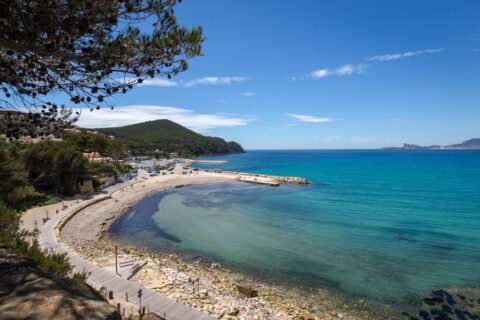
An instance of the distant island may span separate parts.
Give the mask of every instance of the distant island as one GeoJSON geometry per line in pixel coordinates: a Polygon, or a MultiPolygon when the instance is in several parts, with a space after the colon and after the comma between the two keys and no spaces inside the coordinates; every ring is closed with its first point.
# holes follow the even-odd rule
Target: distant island
{"type": "Polygon", "coordinates": [[[138,154],[147,154],[157,150],[166,153],[174,152],[184,157],[193,157],[197,156],[241,153],[245,152],[241,145],[234,141],[228,142],[221,138],[217,137],[204,136],[195,132],[167,119],[162,119],[119,127],[91,129],[93,130],[124,142],[131,150],[138,154]]]}
{"type": "Polygon", "coordinates": [[[402,147],[385,147],[381,149],[384,150],[404,150],[427,149],[480,149],[480,138],[473,138],[475,139],[470,139],[458,144],[455,144],[447,146],[440,146],[436,145],[428,146],[421,146],[413,144],[409,144],[405,143],[402,147]]]}

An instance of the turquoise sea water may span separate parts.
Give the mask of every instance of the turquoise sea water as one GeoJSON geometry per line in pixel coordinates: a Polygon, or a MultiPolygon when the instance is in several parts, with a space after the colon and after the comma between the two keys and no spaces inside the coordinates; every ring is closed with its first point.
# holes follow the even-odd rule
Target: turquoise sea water
{"type": "Polygon", "coordinates": [[[136,245],[206,257],[274,278],[292,280],[310,287],[328,287],[347,294],[405,306],[422,290],[436,288],[480,287],[480,151],[468,150],[433,150],[393,151],[375,150],[306,151],[251,151],[245,154],[207,158],[229,160],[227,164],[195,164],[202,168],[218,168],[235,171],[304,177],[313,182],[309,185],[283,185],[275,187],[235,182],[186,187],[159,193],[144,200],[114,224],[111,231],[113,237],[136,245]]]}

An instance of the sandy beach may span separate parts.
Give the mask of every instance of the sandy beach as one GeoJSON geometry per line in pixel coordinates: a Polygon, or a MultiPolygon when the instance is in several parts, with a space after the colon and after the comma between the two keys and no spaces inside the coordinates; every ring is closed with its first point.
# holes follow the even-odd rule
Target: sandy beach
{"type": "Polygon", "coordinates": [[[223,175],[211,173],[199,172],[198,173],[186,175],[180,175],[176,174],[155,176],[139,182],[133,181],[126,187],[112,193],[112,198],[101,202],[90,207],[86,210],[81,211],[68,222],[62,230],[61,236],[63,241],[72,246],[95,242],[106,234],[111,225],[124,213],[132,207],[138,202],[152,194],[160,191],[182,186],[220,182],[229,181],[233,181],[234,177],[227,175],[223,175]]]}
{"type": "MultiPolygon", "coordinates": [[[[263,281],[224,267],[219,264],[200,260],[194,261],[187,261],[176,255],[150,251],[113,242],[108,236],[108,230],[115,221],[137,203],[152,194],[176,187],[238,180],[238,175],[221,174],[205,172],[194,172],[193,174],[181,175],[176,174],[151,177],[140,181],[132,181],[125,187],[111,194],[111,198],[97,203],[78,213],[68,221],[61,231],[60,240],[74,252],[100,266],[111,270],[115,270],[115,245],[118,245],[118,262],[135,261],[146,261],[146,264],[131,280],[189,306],[220,319],[335,319],[385,319],[385,310],[376,310],[361,299],[348,300],[327,290],[302,288],[263,281]],[[248,297],[238,291],[238,284],[248,287],[250,286],[258,292],[258,296],[248,297]],[[198,283],[193,291],[192,279],[198,283]]],[[[32,229],[37,219],[43,219],[47,210],[53,214],[58,209],[52,206],[30,209],[22,218],[23,225],[32,229]]],[[[81,200],[72,200],[56,205],[60,208],[81,200]]],[[[114,303],[120,302],[125,305],[124,299],[116,296],[114,303]]]]}

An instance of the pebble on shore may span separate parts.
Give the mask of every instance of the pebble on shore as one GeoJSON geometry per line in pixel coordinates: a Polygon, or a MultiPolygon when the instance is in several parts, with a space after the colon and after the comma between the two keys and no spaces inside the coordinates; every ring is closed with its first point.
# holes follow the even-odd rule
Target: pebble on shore
{"type": "Polygon", "coordinates": [[[256,282],[243,275],[224,268],[218,263],[205,264],[200,261],[186,262],[176,255],[156,253],[112,242],[107,236],[97,242],[93,241],[82,245],[77,244],[71,249],[100,266],[104,268],[114,268],[114,246],[118,245],[119,261],[126,261],[148,259],[147,265],[134,276],[131,280],[191,307],[220,319],[244,319],[273,320],[302,319],[306,320],[327,319],[386,319],[382,316],[374,315],[368,307],[358,301],[354,304],[349,304],[337,297],[330,296],[329,291],[311,290],[307,292],[302,289],[281,287],[270,284],[256,282]],[[198,284],[192,285],[194,279],[198,279],[198,284]],[[248,291],[255,294],[244,294],[248,291]]]}

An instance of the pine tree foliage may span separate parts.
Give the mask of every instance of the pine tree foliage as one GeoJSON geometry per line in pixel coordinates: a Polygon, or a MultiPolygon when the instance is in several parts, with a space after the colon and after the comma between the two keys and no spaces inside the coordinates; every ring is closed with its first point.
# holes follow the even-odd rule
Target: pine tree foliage
{"type": "MultiPolygon", "coordinates": [[[[0,13],[0,87],[3,92],[0,98],[0,110],[10,110],[28,109],[33,115],[19,119],[23,126],[31,124],[36,128],[42,125],[46,131],[71,124],[79,116],[68,112],[69,108],[55,104],[51,99],[54,94],[63,93],[69,96],[72,104],[89,107],[91,111],[109,105],[106,98],[116,94],[125,93],[148,78],[159,76],[172,76],[187,69],[189,59],[201,54],[201,46],[204,40],[201,27],[188,29],[179,25],[174,14],[174,6],[181,0],[103,0],[89,1],[67,0],[7,0],[2,2],[0,13]],[[148,33],[142,33],[140,28],[151,29],[148,33]]],[[[11,137],[23,134],[22,126],[9,127],[11,137]]]]}

